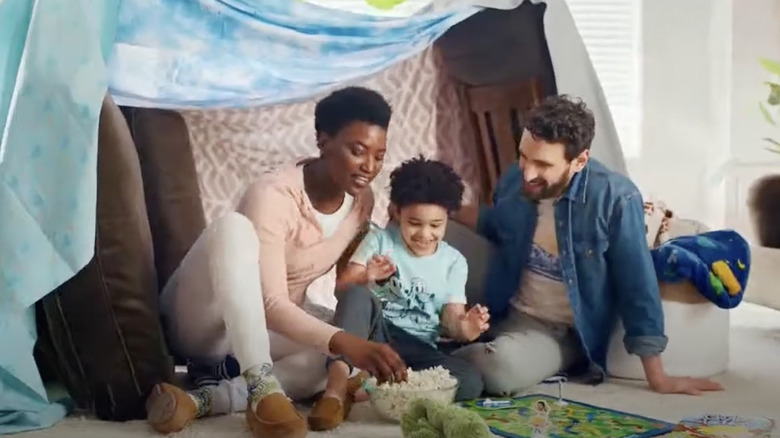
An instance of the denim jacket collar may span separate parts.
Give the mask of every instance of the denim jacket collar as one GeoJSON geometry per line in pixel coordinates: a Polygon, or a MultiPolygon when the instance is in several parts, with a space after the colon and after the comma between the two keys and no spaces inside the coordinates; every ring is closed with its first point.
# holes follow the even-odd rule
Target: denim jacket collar
{"type": "Polygon", "coordinates": [[[583,203],[587,201],[586,195],[591,165],[590,167],[590,160],[582,170],[576,173],[573,177],[567,189],[561,197],[571,200],[578,200],[583,203]]]}

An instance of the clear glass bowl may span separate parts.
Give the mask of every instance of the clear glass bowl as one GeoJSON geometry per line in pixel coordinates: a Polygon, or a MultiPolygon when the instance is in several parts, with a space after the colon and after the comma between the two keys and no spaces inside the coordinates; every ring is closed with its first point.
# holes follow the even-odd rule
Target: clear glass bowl
{"type": "Polygon", "coordinates": [[[375,387],[368,391],[369,399],[372,405],[379,415],[385,419],[392,421],[400,422],[402,416],[413,401],[417,399],[428,399],[448,404],[453,403],[458,386],[456,381],[452,386],[434,390],[403,390],[375,387]]]}

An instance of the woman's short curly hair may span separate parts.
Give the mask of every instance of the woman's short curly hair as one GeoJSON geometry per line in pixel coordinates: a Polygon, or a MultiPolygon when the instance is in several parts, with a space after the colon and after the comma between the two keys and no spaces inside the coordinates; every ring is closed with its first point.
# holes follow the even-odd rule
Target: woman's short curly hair
{"type": "Polygon", "coordinates": [[[575,99],[565,95],[548,96],[538,105],[530,110],[527,115],[527,125],[525,129],[532,134],[535,139],[544,141],[548,143],[562,143],[565,148],[565,156],[566,160],[572,160],[584,151],[589,149],[595,134],[595,120],[592,113],[581,99],[575,99]]]}
{"type": "Polygon", "coordinates": [[[404,162],[400,166],[393,170],[390,176],[390,199],[393,204],[400,209],[410,205],[423,204],[431,204],[440,206],[451,212],[458,210],[461,206],[465,186],[460,176],[448,165],[440,161],[426,159],[421,155],[404,162]]]}
{"type": "Polygon", "coordinates": [[[387,132],[392,114],[391,106],[379,92],[367,88],[356,86],[351,86],[334,91],[322,99],[315,105],[315,130],[317,134],[324,133],[334,137],[340,131],[352,122],[362,122],[378,126],[387,132]]]}

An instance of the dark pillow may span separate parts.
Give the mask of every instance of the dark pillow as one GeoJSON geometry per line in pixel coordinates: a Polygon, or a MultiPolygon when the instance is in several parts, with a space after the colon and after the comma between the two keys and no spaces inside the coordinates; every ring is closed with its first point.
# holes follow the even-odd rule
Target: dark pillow
{"type": "Polygon", "coordinates": [[[190,248],[206,227],[206,223],[188,129],[182,116],[177,111],[143,108],[122,107],[122,111],[127,119],[139,156],[144,186],[146,204],[155,252],[155,262],[158,278],[158,285],[161,290],[190,248]]]}
{"type": "Polygon", "coordinates": [[[79,406],[93,411],[99,419],[120,421],[145,418],[144,403],[151,388],[160,381],[171,381],[173,373],[173,363],[164,344],[158,309],[158,295],[151,236],[146,210],[139,161],[128,127],[122,114],[108,95],[104,100],[99,125],[97,184],[97,217],[95,255],[86,267],[39,303],[39,350],[37,357],[48,362],[41,368],[53,368],[79,406]]]}

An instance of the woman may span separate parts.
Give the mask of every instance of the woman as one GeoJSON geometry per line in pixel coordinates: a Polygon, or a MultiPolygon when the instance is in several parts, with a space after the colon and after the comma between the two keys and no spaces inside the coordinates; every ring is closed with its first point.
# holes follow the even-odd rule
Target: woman
{"type": "MultiPolygon", "coordinates": [[[[242,386],[238,392],[247,394],[246,420],[257,438],[304,437],[307,431],[306,422],[286,396],[283,385],[276,377],[279,361],[301,352],[324,369],[325,356],[344,358],[357,367],[384,379],[405,379],[405,364],[388,345],[369,342],[349,334],[309,314],[301,308],[305,291],[310,283],[330,270],[368,221],[373,207],[373,195],[369,185],[381,169],[386,149],[386,134],[392,110],[382,96],[366,88],[350,87],[335,92],[317,103],[314,120],[320,157],[295,163],[262,177],[246,191],[237,210],[213,222],[197,240],[167,284],[161,296],[161,311],[172,349],[195,363],[218,363],[230,354],[237,360],[242,377],[231,382],[234,388],[237,382],[242,386]]],[[[236,410],[220,387],[205,387],[188,393],[172,385],[161,384],[154,389],[147,403],[148,420],[159,433],[179,431],[195,418],[236,410]]],[[[331,400],[324,405],[341,408],[348,400],[331,400]]]]}

